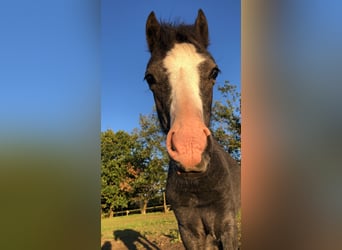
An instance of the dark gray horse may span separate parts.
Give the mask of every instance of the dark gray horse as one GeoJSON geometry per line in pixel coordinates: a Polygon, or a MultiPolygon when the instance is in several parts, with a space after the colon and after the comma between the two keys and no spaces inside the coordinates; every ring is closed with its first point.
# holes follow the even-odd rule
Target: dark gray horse
{"type": "Polygon", "coordinates": [[[236,216],[240,206],[240,167],[232,157],[224,151],[212,136],[209,129],[213,88],[219,69],[213,58],[207,50],[209,42],[207,21],[203,11],[199,9],[197,18],[194,25],[159,23],[153,12],[149,15],[146,25],[146,34],[148,46],[151,56],[146,69],[145,78],[153,94],[161,126],[167,137],[166,145],[170,158],[168,177],[166,191],[167,199],[173,209],[177,219],[183,243],[186,249],[198,250],[205,249],[238,249],[236,216]]]}

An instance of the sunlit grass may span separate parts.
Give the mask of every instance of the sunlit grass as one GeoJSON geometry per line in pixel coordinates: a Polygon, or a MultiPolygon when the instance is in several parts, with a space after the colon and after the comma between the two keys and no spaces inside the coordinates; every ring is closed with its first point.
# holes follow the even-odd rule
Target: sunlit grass
{"type": "MultiPolygon", "coordinates": [[[[170,238],[171,242],[180,242],[180,237],[178,231],[178,227],[176,219],[172,211],[167,213],[149,213],[144,215],[140,214],[108,218],[101,219],[101,236],[103,241],[108,240],[114,240],[114,231],[125,230],[130,229],[140,233],[143,236],[153,236],[153,238],[157,238],[160,236],[166,236],[170,238]]],[[[240,247],[241,245],[241,210],[237,216],[238,224],[238,228],[239,234],[238,237],[240,247]]]]}
{"type": "Polygon", "coordinates": [[[172,211],[167,213],[149,213],[145,215],[138,214],[134,215],[124,216],[109,218],[105,218],[101,219],[101,235],[103,240],[114,240],[114,231],[120,230],[131,229],[136,231],[145,236],[148,235],[152,235],[156,236],[161,235],[170,235],[170,233],[178,230],[176,219],[172,211]]]}

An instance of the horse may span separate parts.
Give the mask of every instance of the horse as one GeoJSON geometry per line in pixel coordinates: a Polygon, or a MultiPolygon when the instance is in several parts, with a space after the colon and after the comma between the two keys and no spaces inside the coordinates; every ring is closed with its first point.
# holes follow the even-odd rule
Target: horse
{"type": "Polygon", "coordinates": [[[166,146],[170,158],[166,188],[166,197],[172,208],[176,217],[181,238],[185,248],[190,250],[219,249],[238,249],[238,233],[236,217],[240,207],[240,166],[218,143],[209,131],[210,123],[213,89],[216,78],[220,72],[219,68],[214,59],[207,49],[209,44],[208,23],[203,11],[199,9],[195,23],[191,25],[182,23],[177,24],[158,21],[153,11],[149,15],[146,22],[146,39],[151,58],[148,61],[144,78],[153,94],[161,129],[166,135],[166,146]]]}

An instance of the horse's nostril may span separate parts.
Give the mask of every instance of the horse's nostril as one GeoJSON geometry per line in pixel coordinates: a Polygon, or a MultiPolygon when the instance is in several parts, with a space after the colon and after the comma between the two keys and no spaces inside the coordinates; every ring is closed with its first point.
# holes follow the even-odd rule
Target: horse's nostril
{"type": "Polygon", "coordinates": [[[173,141],[174,131],[171,135],[171,149],[172,151],[176,151],[176,148],[173,141]]]}

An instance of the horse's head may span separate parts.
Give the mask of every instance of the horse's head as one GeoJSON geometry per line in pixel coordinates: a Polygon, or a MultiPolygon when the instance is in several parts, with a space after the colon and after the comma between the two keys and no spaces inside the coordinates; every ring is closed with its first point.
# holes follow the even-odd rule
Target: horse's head
{"type": "Polygon", "coordinates": [[[206,149],[208,145],[208,139],[210,135],[209,125],[212,100],[212,89],[219,71],[218,67],[207,49],[209,42],[207,20],[202,10],[198,10],[198,15],[194,24],[190,25],[181,24],[176,26],[171,24],[161,23],[158,22],[153,12],[149,15],[146,25],[146,34],[148,46],[151,56],[145,74],[145,78],[148,83],[150,88],[153,93],[158,115],[162,129],[167,135],[167,139],[166,143],[168,152],[171,158],[178,163],[181,171],[190,172],[202,172],[206,170],[209,157],[206,149]]]}

